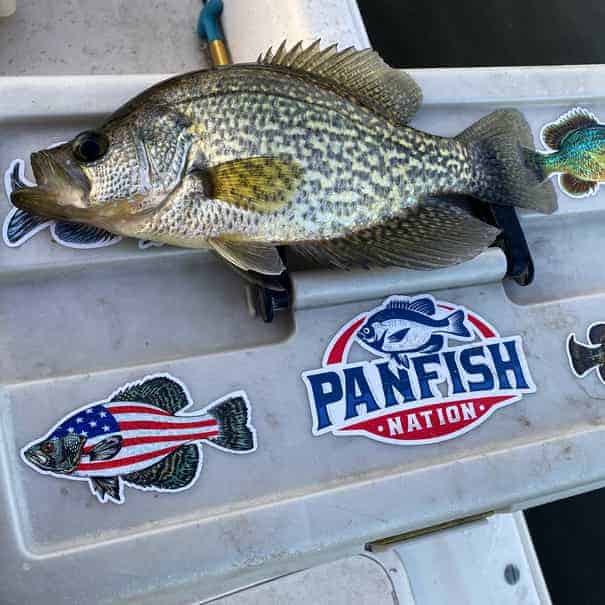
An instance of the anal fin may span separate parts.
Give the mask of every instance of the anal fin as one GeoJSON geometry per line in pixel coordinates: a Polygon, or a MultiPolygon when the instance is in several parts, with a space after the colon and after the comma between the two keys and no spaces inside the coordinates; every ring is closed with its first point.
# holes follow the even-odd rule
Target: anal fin
{"type": "Polygon", "coordinates": [[[420,202],[417,207],[385,223],[355,232],[348,237],[293,245],[293,249],[321,265],[347,269],[357,266],[376,266],[381,267],[394,265],[410,269],[423,270],[453,265],[472,259],[492,244],[499,233],[498,229],[474,217],[445,198],[431,197],[420,202]]]}
{"type": "Polygon", "coordinates": [[[106,502],[109,500],[119,503],[123,503],[123,494],[121,493],[121,489],[119,477],[115,476],[111,477],[99,477],[89,478],[91,489],[94,495],[102,502],[106,502]]]}
{"type": "Polygon", "coordinates": [[[123,477],[124,481],[137,487],[143,489],[168,490],[180,490],[188,486],[197,478],[201,465],[201,457],[200,450],[196,444],[188,444],[183,446],[153,465],[145,469],[128,474],[123,477]]]}
{"type": "Polygon", "coordinates": [[[559,181],[560,186],[565,193],[574,197],[582,197],[596,193],[598,187],[598,183],[593,181],[582,180],[568,173],[560,174],[559,181]]]}

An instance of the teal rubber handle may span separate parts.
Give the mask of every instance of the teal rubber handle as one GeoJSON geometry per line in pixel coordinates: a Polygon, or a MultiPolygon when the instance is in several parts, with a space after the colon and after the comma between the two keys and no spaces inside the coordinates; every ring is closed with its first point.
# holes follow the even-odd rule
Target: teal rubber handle
{"type": "Polygon", "coordinates": [[[197,26],[197,32],[200,38],[210,41],[219,40],[224,41],[224,35],[220,23],[220,18],[223,11],[223,0],[208,0],[204,5],[199,15],[197,26]]]}

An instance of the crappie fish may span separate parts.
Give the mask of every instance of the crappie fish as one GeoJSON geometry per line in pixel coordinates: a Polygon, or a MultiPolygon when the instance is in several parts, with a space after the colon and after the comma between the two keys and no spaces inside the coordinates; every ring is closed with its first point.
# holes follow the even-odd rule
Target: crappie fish
{"type": "Polygon", "coordinates": [[[227,452],[242,453],[254,451],[256,444],[255,432],[249,423],[249,405],[243,392],[234,393],[199,412],[183,413],[192,403],[185,386],[172,376],[157,375],[124,386],[106,400],[86,405],[63,419],[44,436],[23,448],[22,455],[25,462],[39,472],[64,478],[88,481],[92,492],[102,502],[112,501],[120,503],[124,500],[123,488],[125,484],[139,489],[161,491],[180,491],[191,486],[199,475],[202,464],[202,442],[227,452]]]}
{"type": "Polygon", "coordinates": [[[463,309],[456,310],[449,314],[443,312],[439,313],[432,298],[426,297],[413,299],[396,297],[391,297],[382,309],[371,315],[359,329],[356,335],[364,346],[377,353],[390,355],[395,361],[408,368],[410,363],[406,353],[429,353],[441,350],[444,345],[445,335],[452,336],[462,340],[472,339],[472,335],[465,323],[466,315],[463,309]]]}
{"type": "Polygon", "coordinates": [[[522,115],[516,110],[497,110],[453,138],[432,135],[407,126],[421,102],[421,90],[406,73],[389,68],[373,50],[337,50],[335,45],[322,51],[317,41],[304,50],[300,43],[288,51],[283,43],[275,54],[270,50],[254,64],[237,64],[181,75],[152,87],[123,106],[95,130],[83,132],[66,144],[31,154],[31,164],[38,186],[14,191],[12,204],[34,215],[89,224],[116,234],[192,248],[210,247],[240,271],[277,276],[285,269],[277,247],[284,244],[322,264],[339,267],[396,265],[416,269],[446,266],[472,258],[492,243],[498,231],[451,202],[451,195],[469,195],[488,202],[550,212],[556,208],[556,197],[551,183],[542,183],[525,150],[534,147],[530,130],[522,115]]]}
{"type": "Polygon", "coordinates": [[[574,197],[582,197],[596,193],[600,182],[605,182],[605,125],[601,124],[591,112],[582,108],[574,108],[554,122],[548,124],[542,129],[541,138],[550,151],[546,153],[532,155],[539,178],[546,178],[554,174],[559,174],[559,184],[564,192],[574,197]]]}

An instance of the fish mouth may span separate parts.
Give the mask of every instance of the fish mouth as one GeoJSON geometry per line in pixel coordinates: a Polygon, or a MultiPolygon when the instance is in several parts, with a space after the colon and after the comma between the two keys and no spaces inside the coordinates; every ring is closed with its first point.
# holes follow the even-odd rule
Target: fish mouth
{"type": "Polygon", "coordinates": [[[24,456],[28,462],[37,468],[46,471],[57,473],[68,473],[75,468],[75,464],[71,469],[67,470],[60,469],[52,462],[51,458],[47,456],[39,450],[32,450],[34,449],[24,452],[24,456]]]}
{"type": "Polygon", "coordinates": [[[24,451],[24,455],[27,460],[33,464],[42,468],[47,469],[49,462],[49,458],[40,451],[35,451],[29,450],[25,452],[24,451]]]}
{"type": "Polygon", "coordinates": [[[24,455],[27,461],[34,466],[42,470],[60,474],[69,474],[76,468],[79,458],[79,454],[74,462],[65,461],[63,466],[59,466],[53,463],[51,459],[40,452],[25,452],[24,455]]]}
{"type": "Polygon", "coordinates": [[[87,177],[72,159],[67,156],[67,151],[61,148],[56,148],[51,151],[41,151],[32,153],[30,161],[37,185],[33,187],[22,187],[11,192],[11,203],[18,208],[36,216],[47,218],[71,220],[76,219],[83,220],[86,215],[86,208],[85,201],[90,191],[90,187],[87,177]]]}

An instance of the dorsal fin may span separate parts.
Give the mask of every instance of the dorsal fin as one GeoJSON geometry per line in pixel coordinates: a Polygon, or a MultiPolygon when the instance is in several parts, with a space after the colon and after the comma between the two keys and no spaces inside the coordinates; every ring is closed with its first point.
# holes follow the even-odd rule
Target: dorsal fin
{"type": "Polygon", "coordinates": [[[435,305],[431,299],[427,298],[422,298],[410,302],[408,307],[409,309],[423,314],[430,315],[434,315],[436,311],[435,305]]]}
{"type": "Polygon", "coordinates": [[[428,298],[423,298],[410,301],[411,300],[394,299],[388,302],[384,309],[396,309],[409,310],[428,315],[434,315],[436,311],[435,306],[432,300],[428,298]]]}
{"type": "Polygon", "coordinates": [[[559,149],[563,140],[567,134],[581,128],[599,125],[597,118],[592,113],[585,109],[577,107],[571,110],[563,115],[554,122],[546,125],[541,132],[541,137],[544,144],[548,147],[554,150],[559,149]]]}
{"type": "Polygon", "coordinates": [[[271,48],[263,55],[259,56],[258,63],[266,65],[280,66],[315,74],[345,90],[357,98],[361,104],[390,120],[401,125],[406,124],[418,110],[422,100],[422,92],[414,80],[405,72],[391,68],[372,49],[356,50],[350,47],[338,52],[336,44],[320,50],[320,41],[316,40],[304,50],[301,41],[288,51],[285,40],[274,54],[271,48]]]}
{"type": "Polygon", "coordinates": [[[121,389],[111,397],[110,401],[134,401],[155,406],[168,412],[173,415],[180,410],[190,405],[191,402],[185,388],[175,379],[166,375],[147,377],[141,381],[129,384],[121,389]]]}
{"type": "Polygon", "coordinates": [[[383,307],[386,309],[400,309],[407,310],[409,307],[409,300],[396,299],[392,299],[383,307]]]}

